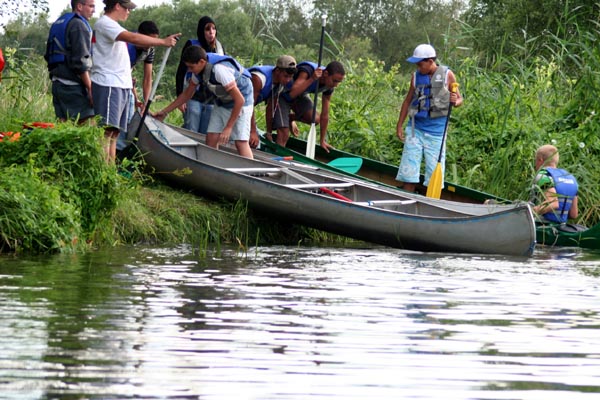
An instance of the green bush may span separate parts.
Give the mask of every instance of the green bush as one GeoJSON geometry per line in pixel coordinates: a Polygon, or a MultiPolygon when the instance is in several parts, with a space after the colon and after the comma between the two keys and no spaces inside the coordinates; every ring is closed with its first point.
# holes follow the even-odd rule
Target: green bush
{"type": "Polygon", "coordinates": [[[88,240],[100,224],[109,220],[118,202],[121,184],[115,168],[105,162],[101,145],[103,131],[99,128],[79,126],[66,122],[53,129],[35,128],[16,141],[0,141],[0,172],[2,176],[3,198],[11,207],[0,210],[4,246],[15,250],[44,251],[62,248],[76,238],[88,240]],[[24,222],[19,229],[14,229],[16,209],[23,213],[24,222]]]}
{"type": "Polygon", "coordinates": [[[43,172],[31,162],[19,165],[14,164],[0,169],[2,176],[0,183],[0,232],[1,236],[0,251],[14,250],[28,252],[48,252],[69,248],[77,243],[81,230],[79,210],[72,204],[62,198],[59,186],[48,182],[42,178],[43,172]]]}

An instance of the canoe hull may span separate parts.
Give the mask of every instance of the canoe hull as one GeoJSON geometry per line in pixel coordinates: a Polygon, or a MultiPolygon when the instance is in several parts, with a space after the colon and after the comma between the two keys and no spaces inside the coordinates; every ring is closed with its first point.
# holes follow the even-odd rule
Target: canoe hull
{"type": "Polygon", "coordinates": [[[583,231],[575,232],[565,232],[555,225],[538,225],[536,229],[536,238],[538,243],[546,246],[577,247],[591,249],[600,249],[600,224],[596,225],[583,231]]]}
{"type": "MultiPolygon", "coordinates": [[[[350,183],[351,189],[345,194],[352,197],[351,201],[345,201],[313,191],[298,189],[298,184],[279,183],[269,180],[264,176],[251,176],[237,171],[251,169],[276,170],[278,164],[248,159],[207,147],[197,142],[178,146],[167,126],[150,118],[146,124],[150,129],[142,129],[138,143],[146,162],[159,174],[177,186],[184,186],[204,193],[233,200],[244,199],[253,208],[275,217],[356,239],[397,248],[422,251],[465,253],[500,254],[523,256],[531,255],[535,242],[535,229],[530,208],[526,205],[519,205],[476,216],[462,214],[454,210],[416,201],[369,186],[350,183]],[[394,206],[374,207],[367,205],[365,200],[370,198],[377,202],[388,201],[402,203],[394,206]],[[169,144],[165,143],[165,137],[171,137],[169,144]]],[[[287,173],[312,182],[331,182],[331,176],[291,170],[287,173]]],[[[347,183],[340,177],[333,185],[343,186],[347,183]]]]}

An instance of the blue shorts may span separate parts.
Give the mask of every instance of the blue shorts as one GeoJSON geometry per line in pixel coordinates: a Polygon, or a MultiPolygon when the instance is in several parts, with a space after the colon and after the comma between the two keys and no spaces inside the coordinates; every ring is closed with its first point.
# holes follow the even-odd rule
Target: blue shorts
{"type": "MultiPolygon", "coordinates": [[[[427,186],[430,178],[437,165],[443,136],[435,136],[415,129],[413,135],[413,130],[409,123],[405,130],[405,141],[400,164],[396,180],[407,183],[419,183],[421,161],[425,156],[425,178],[424,185],[427,186]]],[[[445,168],[445,148],[441,157],[442,177],[444,176],[445,168]]]]}
{"type": "Polygon", "coordinates": [[[93,97],[95,114],[101,116],[101,126],[107,126],[114,127],[127,132],[128,119],[129,98],[132,94],[131,89],[126,89],[114,87],[105,87],[92,82],[92,93],[93,97]]]}
{"type": "MultiPolygon", "coordinates": [[[[240,114],[233,127],[230,138],[231,141],[249,141],[250,135],[250,131],[251,119],[253,111],[253,105],[248,106],[243,106],[240,114]]],[[[232,110],[228,108],[217,106],[213,108],[208,126],[208,133],[221,133],[229,120],[232,110]]]]}

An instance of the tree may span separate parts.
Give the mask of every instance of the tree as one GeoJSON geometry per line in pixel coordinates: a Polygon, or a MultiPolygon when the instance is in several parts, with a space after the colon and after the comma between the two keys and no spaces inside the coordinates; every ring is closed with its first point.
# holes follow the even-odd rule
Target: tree
{"type": "Polygon", "coordinates": [[[597,28],[597,19],[599,4],[594,2],[578,2],[559,0],[472,0],[464,16],[466,23],[472,28],[473,36],[472,40],[474,49],[485,55],[489,62],[494,64],[499,57],[508,55],[517,56],[522,60],[535,59],[530,55],[551,55],[555,47],[551,42],[576,40],[581,32],[594,32],[597,28]]]}
{"type": "Polygon", "coordinates": [[[18,15],[20,13],[30,12],[34,15],[37,15],[49,12],[48,4],[48,0],[0,0],[0,26],[4,26],[7,20],[18,15]]]}

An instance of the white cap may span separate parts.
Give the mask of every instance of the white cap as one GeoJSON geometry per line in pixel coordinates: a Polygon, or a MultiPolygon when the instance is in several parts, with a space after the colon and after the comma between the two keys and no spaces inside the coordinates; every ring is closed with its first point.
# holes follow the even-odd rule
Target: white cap
{"type": "Polygon", "coordinates": [[[413,56],[407,59],[408,62],[413,63],[417,63],[425,59],[434,58],[436,57],[436,53],[434,48],[428,44],[421,44],[416,47],[413,53],[413,56]]]}

